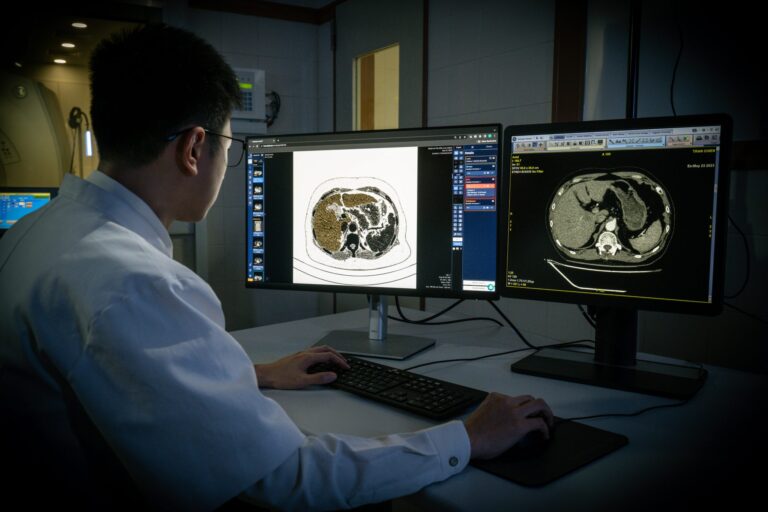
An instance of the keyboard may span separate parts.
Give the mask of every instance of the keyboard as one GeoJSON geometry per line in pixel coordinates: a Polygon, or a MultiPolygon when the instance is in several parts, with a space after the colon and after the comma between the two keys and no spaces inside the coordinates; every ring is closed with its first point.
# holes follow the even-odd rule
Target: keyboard
{"type": "Polygon", "coordinates": [[[337,379],[329,386],[339,389],[429,418],[437,420],[443,420],[456,417],[469,407],[482,401],[487,396],[486,392],[470,388],[377,363],[344,354],[351,369],[344,369],[332,364],[322,363],[314,365],[308,369],[309,373],[332,371],[337,374],[337,379]]]}

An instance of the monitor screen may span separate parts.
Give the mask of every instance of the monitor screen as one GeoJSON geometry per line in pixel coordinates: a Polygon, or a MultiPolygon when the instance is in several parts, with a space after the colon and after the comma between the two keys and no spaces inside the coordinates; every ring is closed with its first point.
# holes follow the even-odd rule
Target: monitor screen
{"type": "Polygon", "coordinates": [[[499,124],[488,125],[257,137],[248,137],[246,170],[247,210],[246,286],[253,287],[471,298],[496,298],[498,203],[499,124]]]}
{"type": "Polygon", "coordinates": [[[729,162],[730,125],[728,117],[714,115],[508,127],[505,132],[505,152],[506,228],[501,293],[506,296],[629,308],[705,313],[716,313],[722,299],[723,244],[727,226],[726,206],[729,162]]]}
{"type": "Polygon", "coordinates": [[[595,331],[595,353],[552,349],[539,350],[510,366],[516,372],[682,399],[691,398],[707,379],[704,368],[637,360],[638,310],[645,309],[704,314],[718,313],[722,305],[731,131],[730,119],[725,114],[507,127],[504,134],[503,210],[506,216],[500,279],[502,296],[587,304],[595,331]]]}
{"type": "Polygon", "coordinates": [[[46,204],[56,195],[57,189],[53,188],[31,187],[26,188],[16,187],[2,187],[0,190],[0,235],[9,229],[22,217],[38,209],[46,204]]]}

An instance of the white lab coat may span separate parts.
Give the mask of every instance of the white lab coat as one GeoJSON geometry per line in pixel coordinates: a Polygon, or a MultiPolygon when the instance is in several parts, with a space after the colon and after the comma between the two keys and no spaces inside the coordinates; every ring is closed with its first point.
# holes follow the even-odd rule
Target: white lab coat
{"type": "Polygon", "coordinates": [[[79,448],[66,417],[60,385],[42,363],[41,354],[51,362],[75,392],[80,403],[144,495],[153,504],[174,509],[208,510],[241,493],[255,502],[286,508],[343,508],[404,495],[460,472],[468,462],[471,448],[463,425],[456,421],[419,432],[373,439],[334,435],[304,436],[277,403],[260,393],[253,366],[242,348],[224,329],[224,315],[213,291],[201,278],[171,258],[172,245],[168,233],[148,205],[117,182],[97,171],[86,181],[67,175],[56,199],[38,211],[26,216],[0,242],[0,366],[3,383],[1,414],[24,419],[45,442],[71,457],[79,448]]]}

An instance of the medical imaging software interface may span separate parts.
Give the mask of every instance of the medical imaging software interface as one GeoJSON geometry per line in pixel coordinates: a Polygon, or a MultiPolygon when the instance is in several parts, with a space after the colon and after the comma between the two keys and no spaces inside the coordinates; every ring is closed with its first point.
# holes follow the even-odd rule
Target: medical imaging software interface
{"type": "Polygon", "coordinates": [[[521,298],[527,290],[559,294],[567,302],[568,295],[583,294],[661,301],[712,303],[715,229],[725,229],[725,220],[715,218],[720,158],[721,126],[691,126],[674,128],[640,129],[578,133],[515,134],[509,139],[508,182],[509,200],[505,287],[521,298]]]}
{"type": "Polygon", "coordinates": [[[52,192],[32,191],[0,191],[0,232],[9,229],[22,217],[40,208],[50,201],[52,197],[52,192]]]}
{"type": "Polygon", "coordinates": [[[482,126],[280,136],[249,138],[246,166],[247,194],[247,286],[268,286],[304,289],[390,289],[403,294],[425,294],[437,296],[488,295],[496,293],[497,218],[497,193],[500,126],[482,126]]]}

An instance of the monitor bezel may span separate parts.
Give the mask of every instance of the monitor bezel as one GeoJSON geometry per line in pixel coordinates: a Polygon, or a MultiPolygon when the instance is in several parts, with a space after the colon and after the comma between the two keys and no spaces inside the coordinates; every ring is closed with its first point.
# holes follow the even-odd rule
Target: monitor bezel
{"type": "MultiPolygon", "coordinates": [[[[498,278],[498,272],[495,290],[491,293],[475,291],[461,291],[430,289],[412,289],[381,287],[343,286],[314,284],[250,282],[245,279],[245,286],[249,289],[267,289],[341,293],[370,294],[437,298],[495,300],[500,298],[498,278]]],[[[245,148],[247,156],[250,141],[268,138],[282,138],[316,136],[357,135],[392,133],[414,133],[439,130],[447,131],[474,128],[494,128],[498,134],[497,145],[497,162],[501,162],[503,157],[503,150],[502,146],[503,126],[499,123],[479,123],[471,124],[410,128],[307,133],[267,134],[245,137],[245,148]]],[[[497,203],[496,214],[497,230],[502,220],[501,213],[502,194],[501,189],[501,176],[497,175],[497,203]]],[[[248,219],[248,188],[244,186],[245,204],[245,230],[247,240],[248,219]]],[[[247,276],[248,254],[249,247],[245,248],[243,274],[247,276]]],[[[497,270],[499,265],[499,240],[497,236],[496,258],[497,270]]],[[[248,171],[246,166],[245,172],[246,180],[248,171]]]]}
{"type": "Polygon", "coordinates": [[[722,311],[724,294],[725,253],[728,225],[729,182],[731,166],[732,120],[727,114],[708,114],[670,117],[654,117],[631,119],[617,119],[506,126],[504,132],[501,183],[501,197],[500,212],[506,217],[509,210],[509,169],[511,154],[511,137],[521,135],[528,135],[601,131],[619,129],[634,129],[721,125],[720,164],[718,168],[718,201],[716,208],[719,229],[715,228],[712,303],[701,303],[635,298],[622,299],[617,297],[577,293],[561,293],[549,291],[505,287],[506,265],[506,249],[508,245],[508,219],[503,218],[499,225],[498,288],[501,297],[616,308],[707,315],[716,315],[722,311]]]}

